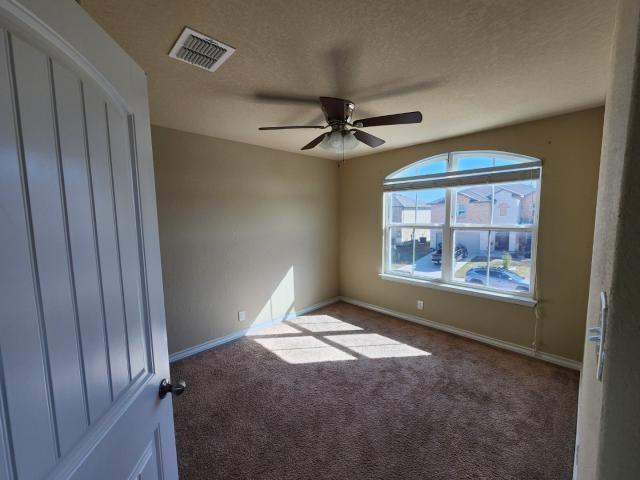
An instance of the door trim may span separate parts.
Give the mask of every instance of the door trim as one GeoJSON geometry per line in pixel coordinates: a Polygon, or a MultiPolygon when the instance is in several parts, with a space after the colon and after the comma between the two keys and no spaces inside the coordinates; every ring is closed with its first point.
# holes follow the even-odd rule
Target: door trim
{"type": "Polygon", "coordinates": [[[35,40],[34,35],[39,39],[40,46],[44,46],[48,54],[52,54],[59,60],[84,76],[89,78],[96,84],[101,87],[110,100],[121,109],[123,113],[128,114],[129,110],[127,103],[105,76],[83,55],[74,47],[46,24],[27,8],[15,0],[0,0],[0,26],[6,22],[9,26],[18,31],[24,33],[29,40],[35,40]]]}

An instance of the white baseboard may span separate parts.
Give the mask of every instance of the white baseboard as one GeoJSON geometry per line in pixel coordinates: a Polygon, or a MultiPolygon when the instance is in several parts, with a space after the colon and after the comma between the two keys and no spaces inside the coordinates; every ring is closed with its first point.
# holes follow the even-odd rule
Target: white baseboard
{"type": "Polygon", "coordinates": [[[331,298],[302,309],[290,312],[286,317],[279,317],[232,333],[174,353],[170,354],[169,359],[171,363],[176,361],[229,342],[236,340],[262,328],[308,313],[339,301],[343,301],[364,308],[415,323],[471,339],[499,348],[542,360],[557,365],[580,371],[582,366],[580,362],[553,354],[537,351],[530,348],[486,336],[448,325],[364,302],[353,298],[341,296],[331,298]]]}
{"type": "Polygon", "coordinates": [[[336,302],[340,300],[340,297],[334,297],[299,310],[292,310],[288,315],[275,318],[267,322],[262,322],[241,330],[234,332],[222,337],[216,338],[171,354],[169,356],[169,361],[174,362],[226,343],[239,339],[255,331],[286,320],[295,318],[297,316],[304,315],[318,309],[336,302]]]}
{"type": "Polygon", "coordinates": [[[462,329],[408,314],[381,307],[348,297],[341,296],[340,300],[348,303],[391,316],[426,326],[471,339],[499,348],[507,350],[538,359],[561,366],[580,371],[582,365],[580,362],[553,354],[538,351],[516,344],[496,339],[462,329]]]}

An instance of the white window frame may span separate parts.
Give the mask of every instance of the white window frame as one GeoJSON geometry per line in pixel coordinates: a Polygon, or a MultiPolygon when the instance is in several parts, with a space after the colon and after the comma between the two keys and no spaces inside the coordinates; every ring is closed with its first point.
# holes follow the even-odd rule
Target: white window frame
{"type": "MultiPolygon", "coordinates": [[[[446,172],[419,176],[394,178],[400,172],[419,163],[442,160],[445,154],[435,155],[406,166],[388,175],[384,181],[383,202],[382,263],[379,275],[384,279],[393,280],[484,297],[494,298],[524,305],[533,306],[537,303],[535,297],[537,250],[542,172],[542,161],[536,158],[501,151],[457,151],[446,154],[446,172]],[[483,285],[473,285],[453,279],[454,251],[453,239],[455,231],[474,231],[472,230],[489,231],[488,252],[491,247],[491,233],[502,231],[522,231],[531,233],[531,266],[529,292],[515,292],[483,285]],[[510,183],[533,179],[537,180],[538,184],[535,200],[534,218],[532,225],[515,225],[467,224],[455,222],[454,188],[467,185],[510,183]],[[390,269],[391,228],[413,228],[413,242],[412,263],[415,264],[415,229],[441,229],[443,234],[441,267],[442,273],[440,279],[427,279],[413,274],[413,264],[409,275],[390,269]],[[416,215],[416,223],[389,223],[390,213],[388,200],[391,192],[445,187],[445,214],[444,223],[419,223],[416,215]],[[456,158],[461,155],[473,155],[496,156],[520,159],[520,163],[510,165],[469,170],[456,170],[456,158]]],[[[493,219],[494,206],[492,202],[491,209],[493,219]]],[[[488,267],[487,277],[490,271],[488,267]]]]}

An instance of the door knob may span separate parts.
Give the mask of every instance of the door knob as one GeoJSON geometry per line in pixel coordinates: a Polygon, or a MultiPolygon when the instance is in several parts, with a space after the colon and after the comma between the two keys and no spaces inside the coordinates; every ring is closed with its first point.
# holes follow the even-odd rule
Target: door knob
{"type": "Polygon", "coordinates": [[[171,393],[175,396],[178,396],[185,392],[186,386],[186,382],[182,380],[177,382],[176,384],[172,384],[167,381],[167,379],[163,379],[160,385],[159,390],[159,398],[162,399],[168,394],[166,393],[171,393]]]}

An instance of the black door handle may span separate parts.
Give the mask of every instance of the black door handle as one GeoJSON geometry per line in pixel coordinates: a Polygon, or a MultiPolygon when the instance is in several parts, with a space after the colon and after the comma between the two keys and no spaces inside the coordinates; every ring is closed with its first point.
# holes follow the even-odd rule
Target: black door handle
{"type": "Polygon", "coordinates": [[[171,393],[175,396],[178,396],[185,392],[186,386],[186,382],[181,380],[174,384],[168,383],[167,379],[163,379],[160,385],[159,390],[159,398],[162,399],[168,394],[166,393],[171,393]]]}

